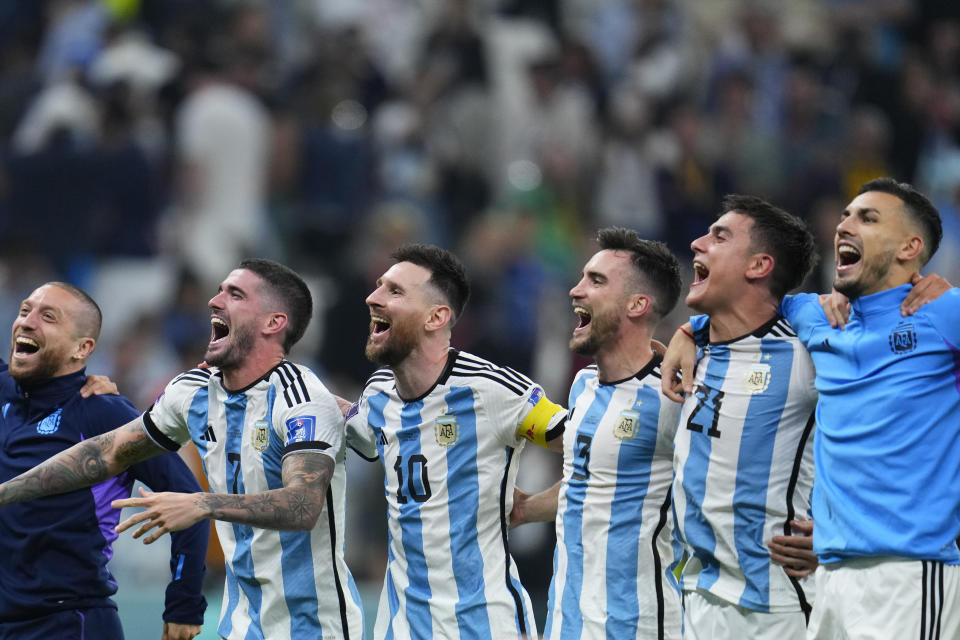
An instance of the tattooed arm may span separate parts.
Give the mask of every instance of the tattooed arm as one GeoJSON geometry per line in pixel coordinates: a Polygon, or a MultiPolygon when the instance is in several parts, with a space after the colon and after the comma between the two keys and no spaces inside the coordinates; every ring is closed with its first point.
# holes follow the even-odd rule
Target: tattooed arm
{"type": "Polygon", "coordinates": [[[313,528],[323,508],[328,486],[334,470],[334,460],[326,454],[306,451],[288,454],[283,460],[282,473],[284,488],[246,495],[213,493],[153,493],[141,489],[141,497],[113,501],[112,506],[119,508],[127,506],[141,506],[147,509],[129,518],[117,526],[117,531],[122,532],[136,524],[144,522],[132,536],[138,538],[156,528],[143,542],[150,544],[167,532],[181,530],[204,518],[209,518],[274,530],[308,530],[313,528]]]}
{"type": "Polygon", "coordinates": [[[38,465],[32,469],[0,485],[0,505],[13,504],[45,496],[69,492],[96,484],[117,475],[132,464],[166,452],[151,440],[144,429],[139,417],[123,426],[77,444],[38,465]]]}

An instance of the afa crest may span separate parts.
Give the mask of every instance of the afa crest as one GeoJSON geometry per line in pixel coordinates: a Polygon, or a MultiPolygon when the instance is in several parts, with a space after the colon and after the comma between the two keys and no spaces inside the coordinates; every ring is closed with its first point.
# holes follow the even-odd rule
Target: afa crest
{"type": "Polygon", "coordinates": [[[769,364],[759,363],[752,364],[743,377],[743,389],[748,393],[755,394],[764,392],[769,386],[771,378],[771,370],[769,364]]]}
{"type": "Polygon", "coordinates": [[[264,419],[255,421],[252,442],[253,446],[256,451],[261,452],[265,450],[269,443],[269,432],[268,434],[269,423],[264,419]]]}
{"type": "Polygon", "coordinates": [[[917,347],[917,335],[913,323],[901,323],[891,332],[888,339],[890,348],[893,353],[899,355],[913,352],[917,347]]]}
{"type": "Polygon", "coordinates": [[[58,408],[55,412],[44,418],[37,424],[37,432],[42,435],[49,435],[54,433],[59,429],[62,413],[62,409],[58,408]]]}
{"type": "Polygon", "coordinates": [[[631,440],[636,437],[638,429],[640,414],[634,410],[623,410],[620,414],[613,431],[614,436],[622,441],[631,440]]]}
{"type": "Polygon", "coordinates": [[[459,439],[459,425],[454,415],[445,414],[438,417],[435,422],[435,435],[437,444],[444,447],[449,447],[455,445],[459,439]]]}

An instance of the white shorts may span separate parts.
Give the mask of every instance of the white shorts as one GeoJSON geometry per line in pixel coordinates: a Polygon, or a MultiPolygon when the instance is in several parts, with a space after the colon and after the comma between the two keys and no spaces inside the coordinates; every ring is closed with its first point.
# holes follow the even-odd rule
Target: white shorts
{"type": "Polygon", "coordinates": [[[684,591],[684,640],[803,640],[806,636],[806,616],[802,611],[770,613],[752,610],[728,602],[704,590],[684,591]]]}
{"type": "Polygon", "coordinates": [[[948,565],[938,562],[887,557],[851,560],[820,565],[815,574],[818,598],[813,608],[808,633],[808,640],[886,640],[890,639],[955,640],[960,636],[960,565],[948,565]]]}

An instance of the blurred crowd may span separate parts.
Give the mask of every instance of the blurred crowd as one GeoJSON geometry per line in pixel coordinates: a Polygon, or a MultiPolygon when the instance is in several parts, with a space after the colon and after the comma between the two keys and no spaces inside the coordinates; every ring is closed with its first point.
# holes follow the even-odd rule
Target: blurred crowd
{"type": "MultiPolygon", "coordinates": [[[[315,367],[333,390],[353,398],[373,367],[361,357],[369,319],[363,302],[396,244],[422,240],[452,248],[467,262],[475,293],[454,338],[458,346],[533,375],[559,400],[577,365],[565,348],[573,320],[567,296],[598,227],[616,224],[664,241],[688,263],[690,242],[712,222],[724,193],[758,194],[810,221],[824,254],[808,290],[830,287],[833,225],[860,183],[882,174],[912,182],[931,197],[943,215],[945,239],[930,268],[960,283],[960,3],[933,0],[461,0],[38,0],[0,3],[0,308],[7,318],[35,283],[62,278],[92,290],[108,319],[97,364],[140,408],[146,407],[173,373],[200,360],[210,331],[205,304],[222,277],[245,255],[280,259],[308,276],[319,303],[312,333],[294,357],[315,367]]],[[[532,544],[531,565],[545,562],[532,544]]],[[[373,504],[370,518],[382,518],[382,505],[373,504]]]]}

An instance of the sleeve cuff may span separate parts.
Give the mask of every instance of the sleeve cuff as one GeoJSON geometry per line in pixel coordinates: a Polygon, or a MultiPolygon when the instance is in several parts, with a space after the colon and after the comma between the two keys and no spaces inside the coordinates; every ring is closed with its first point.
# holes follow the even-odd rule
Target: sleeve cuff
{"type": "Polygon", "coordinates": [[[150,416],[150,412],[153,407],[151,406],[142,416],[142,420],[148,436],[155,441],[158,445],[167,450],[173,452],[177,451],[182,447],[178,443],[171,439],[160,431],[150,416]]]}

